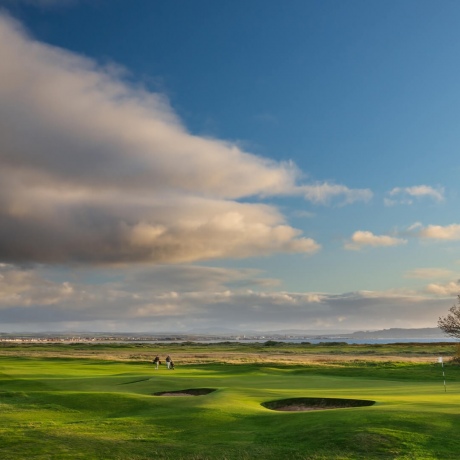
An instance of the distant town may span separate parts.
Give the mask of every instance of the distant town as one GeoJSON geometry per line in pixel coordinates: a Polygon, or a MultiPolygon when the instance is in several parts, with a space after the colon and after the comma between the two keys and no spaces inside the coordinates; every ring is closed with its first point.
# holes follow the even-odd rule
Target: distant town
{"type": "Polygon", "coordinates": [[[8,342],[39,343],[44,342],[51,343],[70,343],[75,342],[79,343],[92,342],[185,342],[210,342],[233,341],[256,341],[279,340],[304,340],[312,339],[312,336],[285,335],[274,334],[262,335],[205,335],[171,334],[164,335],[156,334],[153,335],[147,334],[140,335],[136,334],[56,334],[51,335],[45,334],[0,334],[0,342],[8,342]]]}

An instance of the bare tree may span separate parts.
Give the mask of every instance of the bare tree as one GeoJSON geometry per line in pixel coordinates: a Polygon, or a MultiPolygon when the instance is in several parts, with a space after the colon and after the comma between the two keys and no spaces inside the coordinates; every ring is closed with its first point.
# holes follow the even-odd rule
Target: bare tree
{"type": "Polygon", "coordinates": [[[438,321],[438,325],[441,330],[450,336],[457,338],[460,338],[460,295],[458,295],[457,305],[453,305],[449,310],[451,313],[444,317],[439,317],[438,321]]]}

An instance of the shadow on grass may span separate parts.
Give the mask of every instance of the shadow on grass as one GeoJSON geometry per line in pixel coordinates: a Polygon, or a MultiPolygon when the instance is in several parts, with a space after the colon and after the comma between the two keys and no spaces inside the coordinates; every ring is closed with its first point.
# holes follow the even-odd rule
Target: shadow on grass
{"type": "Polygon", "coordinates": [[[188,389],[182,390],[170,391],[158,392],[152,394],[155,396],[199,396],[206,395],[215,391],[216,391],[216,389],[208,388],[196,388],[194,389],[188,389]]]}
{"type": "Polygon", "coordinates": [[[141,378],[143,379],[139,379],[132,381],[119,383],[118,385],[127,385],[141,382],[150,380],[150,378],[141,378]]]}

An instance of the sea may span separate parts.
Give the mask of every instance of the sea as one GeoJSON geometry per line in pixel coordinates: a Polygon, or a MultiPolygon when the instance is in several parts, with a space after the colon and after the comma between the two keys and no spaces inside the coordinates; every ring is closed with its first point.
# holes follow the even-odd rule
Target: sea
{"type": "Polygon", "coordinates": [[[146,341],[149,343],[174,343],[189,342],[206,344],[227,342],[234,343],[264,343],[268,341],[272,341],[286,343],[305,343],[307,342],[312,344],[327,343],[365,344],[383,344],[406,343],[454,343],[460,341],[457,339],[445,337],[437,338],[401,338],[357,339],[337,337],[325,338],[307,338],[299,338],[279,339],[275,338],[271,339],[266,338],[262,339],[225,339],[227,338],[208,340],[168,340],[146,341]]]}
{"type": "Polygon", "coordinates": [[[451,338],[397,338],[375,339],[361,339],[339,338],[322,338],[319,339],[286,340],[286,342],[296,343],[307,342],[314,344],[322,343],[341,342],[349,344],[382,344],[405,343],[428,343],[451,342],[455,343],[459,340],[451,338]]]}

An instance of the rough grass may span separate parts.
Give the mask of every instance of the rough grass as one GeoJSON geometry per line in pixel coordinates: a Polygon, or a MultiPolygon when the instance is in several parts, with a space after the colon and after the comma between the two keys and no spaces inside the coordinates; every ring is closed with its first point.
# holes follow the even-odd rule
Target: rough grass
{"type": "Polygon", "coordinates": [[[156,354],[162,355],[173,354],[176,362],[182,365],[208,363],[282,363],[290,364],[301,363],[332,363],[336,361],[380,361],[433,362],[435,356],[454,356],[457,344],[449,342],[427,343],[379,344],[303,344],[285,343],[268,341],[264,343],[251,343],[223,342],[215,344],[189,343],[78,343],[64,344],[54,343],[34,344],[30,343],[21,345],[4,342],[0,343],[0,356],[22,356],[26,357],[95,358],[102,360],[139,362],[146,361],[150,362],[156,354]]]}

